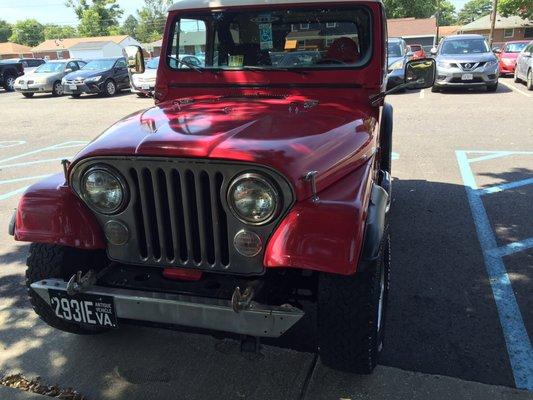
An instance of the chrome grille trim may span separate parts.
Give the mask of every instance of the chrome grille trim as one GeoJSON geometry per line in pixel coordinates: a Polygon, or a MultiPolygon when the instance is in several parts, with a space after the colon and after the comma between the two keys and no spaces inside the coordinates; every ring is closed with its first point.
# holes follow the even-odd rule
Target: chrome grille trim
{"type": "Polygon", "coordinates": [[[175,266],[214,271],[250,275],[263,273],[263,251],[255,257],[247,258],[235,251],[232,244],[234,235],[243,228],[258,233],[265,245],[277,224],[293,203],[294,197],[291,186],[280,174],[266,167],[243,163],[197,159],[174,159],[150,157],[102,157],[84,160],[73,167],[70,179],[73,188],[80,198],[79,178],[87,169],[96,164],[106,164],[120,172],[129,185],[130,197],[128,205],[121,213],[112,217],[94,213],[102,226],[111,219],[117,219],[127,224],[132,234],[129,242],[123,246],[108,245],[108,255],[110,259],[123,263],[163,267],[175,266]],[[274,220],[263,226],[249,226],[238,221],[229,210],[225,200],[227,189],[233,178],[245,172],[257,172],[268,178],[278,189],[282,199],[281,212],[274,220]]]}

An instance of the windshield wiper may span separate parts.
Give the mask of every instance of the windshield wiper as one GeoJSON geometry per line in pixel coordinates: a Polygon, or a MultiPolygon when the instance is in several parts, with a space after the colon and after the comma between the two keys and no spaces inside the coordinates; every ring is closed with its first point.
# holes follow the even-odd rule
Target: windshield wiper
{"type": "Polygon", "coordinates": [[[196,72],[203,73],[203,68],[197,66],[189,62],[185,61],[173,56],[167,55],[167,57],[175,61],[180,65],[184,65],[196,71],[196,72]]]}
{"type": "Polygon", "coordinates": [[[254,66],[246,66],[242,67],[243,70],[258,71],[280,71],[296,73],[300,75],[306,75],[309,74],[305,71],[291,68],[281,67],[274,67],[266,66],[268,67],[254,66]]]}

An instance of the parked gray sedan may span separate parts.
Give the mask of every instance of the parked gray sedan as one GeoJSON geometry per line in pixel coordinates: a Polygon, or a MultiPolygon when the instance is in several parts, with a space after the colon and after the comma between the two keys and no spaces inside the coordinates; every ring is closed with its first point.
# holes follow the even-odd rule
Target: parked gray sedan
{"type": "Polygon", "coordinates": [[[442,40],[437,51],[432,53],[436,54],[437,70],[437,77],[434,85],[432,91],[437,92],[444,88],[449,87],[471,88],[472,87],[486,87],[488,91],[496,91],[498,86],[499,66],[498,60],[494,54],[490,49],[483,36],[470,34],[472,35],[460,35],[450,36],[442,40]]]}
{"type": "Polygon", "coordinates": [[[16,79],[14,86],[15,90],[22,93],[26,97],[30,98],[36,93],[51,93],[55,96],[59,96],[63,94],[63,87],[61,83],[62,78],[67,74],[83,67],[86,63],[80,60],[68,59],[70,60],[63,60],[51,61],[41,65],[31,73],[22,76],[16,79]]]}
{"type": "Polygon", "coordinates": [[[514,79],[516,83],[521,81],[525,82],[528,90],[533,90],[533,41],[526,46],[518,56],[514,74],[514,79]]]}

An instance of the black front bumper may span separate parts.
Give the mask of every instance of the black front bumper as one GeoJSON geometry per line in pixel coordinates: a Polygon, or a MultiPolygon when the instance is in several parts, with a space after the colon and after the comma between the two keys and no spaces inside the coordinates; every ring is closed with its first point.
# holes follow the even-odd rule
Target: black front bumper
{"type": "Polygon", "coordinates": [[[104,82],[98,82],[90,83],[76,84],[77,88],[76,90],[71,89],[69,84],[63,84],[64,94],[73,94],[92,93],[99,94],[103,93],[104,82]]]}

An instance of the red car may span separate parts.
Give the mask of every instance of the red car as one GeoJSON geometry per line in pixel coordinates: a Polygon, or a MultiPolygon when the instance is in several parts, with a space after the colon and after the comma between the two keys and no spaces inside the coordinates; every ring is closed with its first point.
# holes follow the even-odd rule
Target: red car
{"type": "Polygon", "coordinates": [[[516,65],[516,61],[519,53],[523,50],[530,41],[511,41],[506,43],[501,49],[496,51],[496,54],[499,60],[500,76],[513,75],[515,70],[516,65]]]}
{"type": "Polygon", "coordinates": [[[412,58],[413,60],[426,58],[426,54],[424,49],[423,49],[422,45],[418,44],[412,44],[407,46],[409,47],[412,54],[412,58]]]}
{"type": "MultiPolygon", "coordinates": [[[[69,162],[63,162],[63,171],[30,187],[22,197],[8,231],[19,241],[32,242],[26,275],[31,303],[36,313],[52,327],[78,334],[101,333],[117,327],[124,321],[145,321],[229,332],[243,338],[247,348],[257,348],[258,337],[280,337],[304,317],[303,304],[315,303],[318,351],[324,364],[342,370],[371,373],[382,349],[390,269],[389,217],[391,178],[392,107],[384,102],[386,91],[387,42],[384,5],[379,1],[368,1],[230,0],[211,2],[183,0],[170,7],[154,93],[156,106],[125,117],[91,142],[69,162]],[[277,66],[271,59],[283,52],[299,54],[290,65],[277,66]],[[187,61],[186,54],[205,53],[200,64],[187,61]],[[309,40],[295,40],[311,33],[309,40]],[[310,55],[306,45],[318,53],[310,55]]],[[[435,78],[435,60],[406,61],[404,87],[416,89],[432,86],[435,78]]],[[[129,74],[145,71],[141,47],[127,47],[129,74]]]]}

